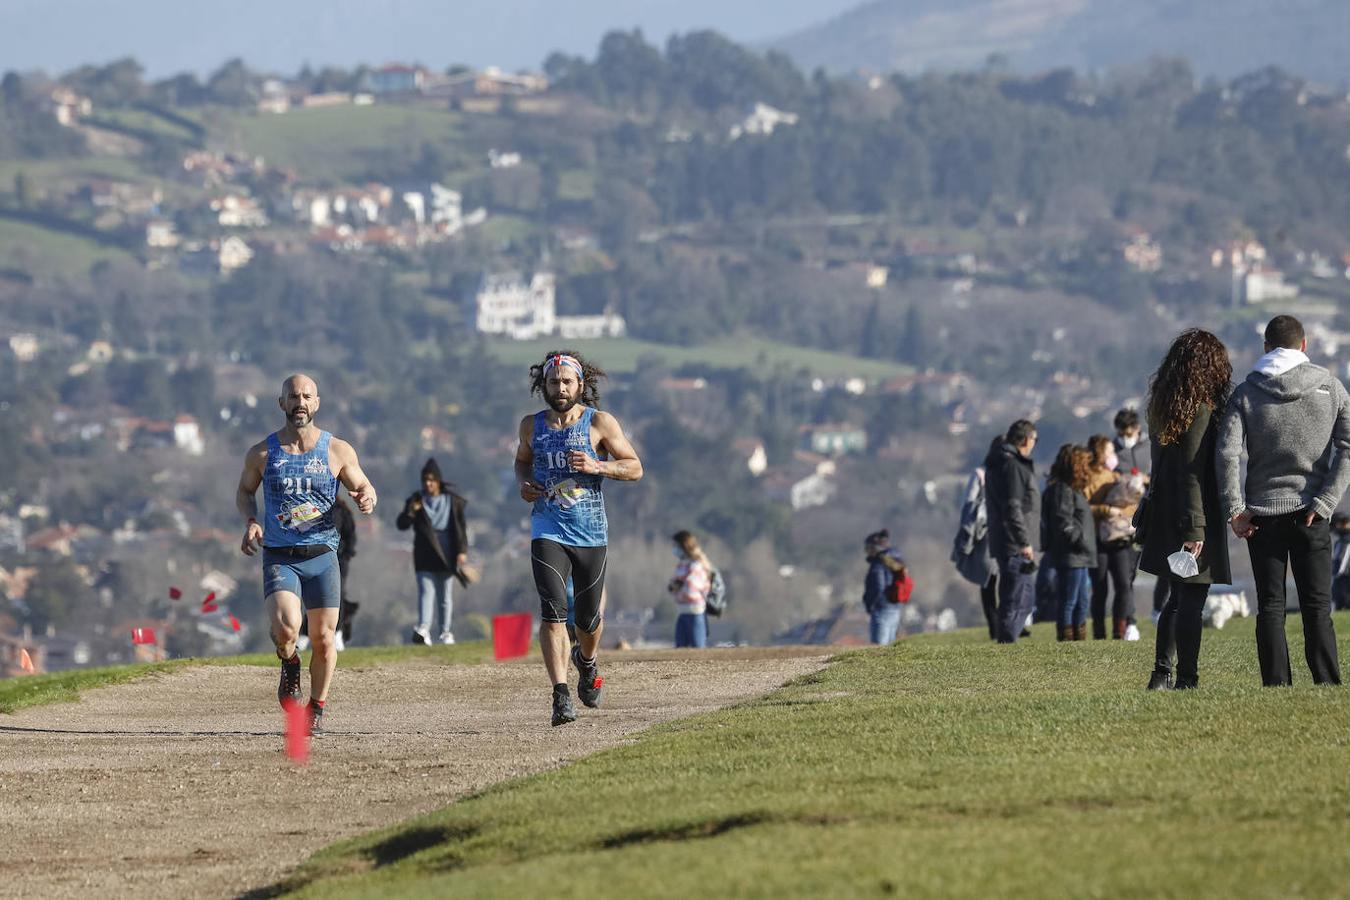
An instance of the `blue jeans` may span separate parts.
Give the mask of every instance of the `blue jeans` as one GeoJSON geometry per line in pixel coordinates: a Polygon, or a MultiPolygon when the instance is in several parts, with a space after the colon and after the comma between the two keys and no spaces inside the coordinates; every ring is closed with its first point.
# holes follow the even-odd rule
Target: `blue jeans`
{"type": "Polygon", "coordinates": [[[1091,596],[1091,586],[1090,569],[1083,567],[1056,567],[1058,604],[1058,625],[1062,628],[1074,625],[1085,625],[1091,596]]]}
{"type": "Polygon", "coordinates": [[[1028,561],[1019,555],[1001,560],[999,576],[999,632],[998,639],[1000,643],[1016,643],[1034,606],[1036,573],[1022,571],[1028,561]]]}
{"type": "Polygon", "coordinates": [[[707,644],[708,628],[706,614],[682,613],[677,617],[675,631],[675,648],[705,648],[707,644]]]}
{"type": "Polygon", "coordinates": [[[441,615],[441,633],[449,633],[451,629],[452,608],[453,604],[452,593],[453,574],[446,572],[438,572],[416,571],[418,590],[419,615],[417,629],[429,633],[434,622],[435,609],[439,607],[441,615]]]}
{"type": "Polygon", "coordinates": [[[869,631],[869,638],[873,644],[888,645],[896,640],[901,617],[901,605],[881,600],[874,607],[870,614],[869,631]]]}

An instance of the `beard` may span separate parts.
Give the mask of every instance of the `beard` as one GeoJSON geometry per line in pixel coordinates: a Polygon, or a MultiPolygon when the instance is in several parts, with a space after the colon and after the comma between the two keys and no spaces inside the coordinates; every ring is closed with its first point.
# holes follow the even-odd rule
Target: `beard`
{"type": "Polygon", "coordinates": [[[312,413],[307,411],[295,410],[288,413],[288,420],[290,424],[298,428],[302,428],[308,426],[312,421],[312,413]]]}
{"type": "Polygon", "coordinates": [[[550,407],[557,413],[565,413],[569,411],[579,402],[579,398],[566,398],[559,395],[546,395],[546,399],[550,407]]]}

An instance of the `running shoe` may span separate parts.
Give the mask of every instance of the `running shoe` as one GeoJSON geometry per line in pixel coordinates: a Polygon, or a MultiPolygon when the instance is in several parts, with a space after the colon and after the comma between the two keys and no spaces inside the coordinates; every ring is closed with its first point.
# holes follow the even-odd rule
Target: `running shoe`
{"type": "Polygon", "coordinates": [[[594,660],[587,662],[582,659],[579,645],[571,648],[571,659],[578,672],[578,681],[577,685],[578,697],[585,706],[592,708],[598,708],[600,704],[600,698],[603,680],[598,673],[598,666],[594,660]]]}
{"type": "Polygon", "coordinates": [[[552,727],[576,721],[577,715],[569,695],[555,692],[553,696],[552,727]]]}
{"type": "Polygon", "coordinates": [[[441,633],[438,639],[438,642],[443,645],[452,645],[455,643],[455,639],[453,635],[449,630],[441,633]]]}
{"type": "Polygon", "coordinates": [[[290,660],[283,660],[281,664],[281,673],[278,694],[279,702],[284,706],[288,703],[300,704],[302,698],[301,683],[301,664],[298,651],[290,660]]]}
{"type": "Polygon", "coordinates": [[[308,709],[309,721],[309,728],[311,737],[317,737],[324,735],[323,720],[324,708],[315,706],[311,704],[308,709]]]}
{"type": "Polygon", "coordinates": [[[412,633],[412,643],[418,645],[429,645],[432,643],[429,630],[422,628],[415,628],[412,633]]]}
{"type": "Polygon", "coordinates": [[[1127,625],[1124,636],[1124,641],[1139,641],[1141,638],[1141,634],[1136,624],[1131,623],[1127,625]]]}

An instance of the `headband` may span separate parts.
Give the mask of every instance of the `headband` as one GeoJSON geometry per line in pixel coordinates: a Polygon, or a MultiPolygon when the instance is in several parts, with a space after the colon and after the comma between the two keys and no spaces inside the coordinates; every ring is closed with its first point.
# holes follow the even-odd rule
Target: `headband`
{"type": "Polygon", "coordinates": [[[571,368],[576,374],[579,381],[585,381],[582,365],[575,357],[566,355],[556,354],[547,358],[544,367],[544,372],[545,376],[554,369],[563,366],[571,368]]]}

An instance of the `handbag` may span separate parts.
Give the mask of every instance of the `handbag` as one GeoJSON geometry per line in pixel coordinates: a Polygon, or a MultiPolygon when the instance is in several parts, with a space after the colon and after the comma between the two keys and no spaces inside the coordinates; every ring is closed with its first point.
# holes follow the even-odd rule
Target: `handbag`
{"type": "Polygon", "coordinates": [[[1139,502],[1131,521],[1134,531],[1131,540],[1135,546],[1142,548],[1147,540],[1148,523],[1149,519],[1148,513],[1153,487],[1150,481],[1149,489],[1139,502]]]}

